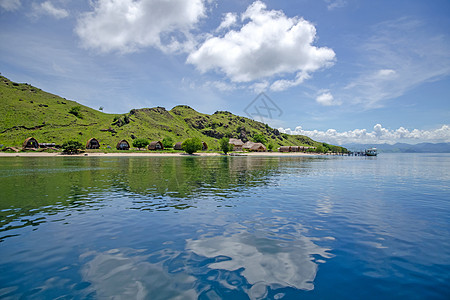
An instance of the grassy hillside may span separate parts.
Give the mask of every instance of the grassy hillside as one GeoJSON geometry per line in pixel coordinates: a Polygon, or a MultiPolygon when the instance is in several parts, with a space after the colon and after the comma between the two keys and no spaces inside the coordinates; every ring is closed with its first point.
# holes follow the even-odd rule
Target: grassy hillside
{"type": "Polygon", "coordinates": [[[256,134],[261,134],[265,136],[268,142],[273,144],[275,148],[282,145],[315,146],[323,145],[305,136],[299,136],[283,134],[265,124],[247,118],[234,115],[229,112],[219,111],[211,115],[200,113],[189,107],[183,105],[175,107],[169,111],[162,107],[134,109],[125,114],[107,114],[82,105],[78,103],[43,91],[30,85],[12,82],[0,75],[0,144],[7,146],[21,146],[26,138],[32,136],[42,143],[52,143],[61,144],[68,140],[76,140],[84,144],[89,138],[94,137],[100,141],[102,149],[110,145],[113,149],[119,140],[125,139],[131,142],[135,138],[145,138],[152,141],[161,140],[166,137],[171,137],[174,142],[183,141],[190,137],[198,137],[209,145],[210,149],[218,149],[218,139],[225,137],[240,138],[244,141],[253,139],[256,134]]]}

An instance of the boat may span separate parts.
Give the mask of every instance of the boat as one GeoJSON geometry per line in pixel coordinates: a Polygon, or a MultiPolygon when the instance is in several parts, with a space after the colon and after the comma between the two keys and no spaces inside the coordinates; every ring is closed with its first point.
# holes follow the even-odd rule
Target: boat
{"type": "Polygon", "coordinates": [[[375,148],[371,148],[366,150],[365,151],[365,155],[368,156],[377,156],[377,149],[375,148]]]}

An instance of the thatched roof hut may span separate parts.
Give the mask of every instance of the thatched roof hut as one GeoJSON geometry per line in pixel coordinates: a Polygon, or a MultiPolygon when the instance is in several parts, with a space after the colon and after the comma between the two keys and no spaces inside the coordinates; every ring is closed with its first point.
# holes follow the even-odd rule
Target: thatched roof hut
{"type": "Polygon", "coordinates": [[[291,146],[282,146],[278,148],[279,152],[291,152],[291,146]]]}
{"type": "Polygon", "coordinates": [[[250,148],[256,143],[249,141],[248,141],[242,145],[242,149],[245,150],[250,150],[250,148]]]}
{"type": "Polygon", "coordinates": [[[202,151],[206,151],[208,148],[207,143],[203,141],[202,142],[202,151]]]}
{"type": "Polygon", "coordinates": [[[251,151],[258,152],[263,152],[267,151],[267,148],[261,143],[254,143],[250,148],[249,150],[251,151]]]}
{"type": "Polygon", "coordinates": [[[116,146],[116,149],[119,150],[129,150],[130,148],[130,144],[125,140],[121,140],[121,142],[120,140],[116,146]]]}
{"type": "Polygon", "coordinates": [[[23,146],[24,149],[35,149],[39,148],[39,144],[37,140],[31,136],[24,141],[23,146]]]}
{"type": "Polygon", "coordinates": [[[242,148],[244,144],[242,140],[238,139],[230,138],[229,140],[229,144],[230,144],[233,146],[233,150],[236,151],[242,151],[242,148]]]}
{"type": "Polygon", "coordinates": [[[148,147],[149,150],[162,150],[164,149],[163,145],[161,141],[154,141],[150,143],[148,147]]]}
{"type": "Polygon", "coordinates": [[[183,150],[182,146],[182,142],[178,142],[174,145],[173,149],[174,147],[174,150],[183,150]]]}
{"type": "Polygon", "coordinates": [[[98,149],[100,148],[100,144],[98,140],[94,138],[92,138],[88,140],[86,145],[86,149],[98,149]]]}
{"type": "Polygon", "coordinates": [[[291,152],[300,152],[300,147],[298,146],[291,146],[291,152]]]}
{"type": "Polygon", "coordinates": [[[268,149],[261,143],[256,143],[248,141],[242,147],[242,149],[250,151],[260,152],[264,152],[268,149]]]}

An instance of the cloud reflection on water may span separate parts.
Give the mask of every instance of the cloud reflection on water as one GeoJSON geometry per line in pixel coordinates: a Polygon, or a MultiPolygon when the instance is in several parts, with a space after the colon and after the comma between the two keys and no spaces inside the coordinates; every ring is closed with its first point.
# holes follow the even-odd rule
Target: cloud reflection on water
{"type": "Polygon", "coordinates": [[[129,249],[113,249],[108,251],[100,253],[96,252],[88,253],[82,256],[93,256],[92,260],[85,264],[81,271],[83,280],[92,283],[87,292],[95,292],[96,298],[107,299],[192,299],[197,299],[197,293],[192,287],[196,278],[183,272],[177,273],[170,273],[165,270],[161,263],[152,263],[148,262],[149,255],[139,255],[140,251],[129,249]]]}
{"type": "Polygon", "coordinates": [[[270,231],[260,229],[252,230],[248,228],[232,233],[226,232],[222,235],[210,237],[204,237],[196,240],[192,239],[187,240],[186,249],[198,255],[209,258],[227,257],[227,260],[221,259],[207,266],[211,269],[234,271],[239,271],[252,286],[248,292],[250,298],[261,298],[266,296],[268,286],[273,289],[285,287],[291,287],[303,290],[314,290],[314,281],[318,267],[317,263],[322,260],[317,261],[313,255],[317,255],[323,258],[331,258],[331,254],[326,251],[331,250],[323,248],[314,243],[312,239],[303,235],[305,231],[299,224],[293,224],[281,225],[281,220],[277,220],[280,224],[271,224],[270,231]]]}

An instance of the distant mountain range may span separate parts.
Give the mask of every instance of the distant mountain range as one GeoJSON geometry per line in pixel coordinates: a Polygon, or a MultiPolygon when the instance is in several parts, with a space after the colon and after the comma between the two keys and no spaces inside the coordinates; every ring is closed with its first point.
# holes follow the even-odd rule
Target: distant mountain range
{"type": "Polygon", "coordinates": [[[392,145],[388,144],[360,144],[353,143],[342,145],[352,151],[357,151],[375,147],[378,149],[378,152],[391,153],[450,153],[450,143],[423,143],[415,144],[397,143],[392,145]]]}

